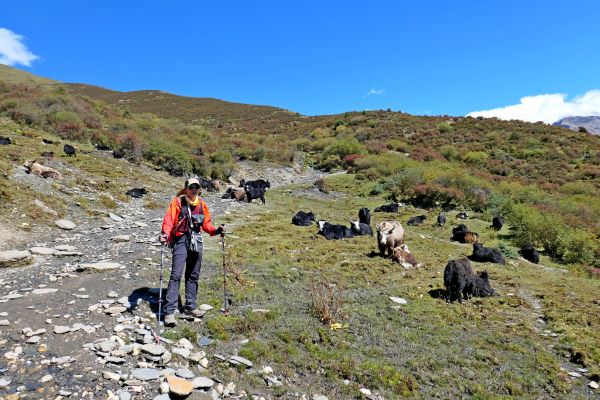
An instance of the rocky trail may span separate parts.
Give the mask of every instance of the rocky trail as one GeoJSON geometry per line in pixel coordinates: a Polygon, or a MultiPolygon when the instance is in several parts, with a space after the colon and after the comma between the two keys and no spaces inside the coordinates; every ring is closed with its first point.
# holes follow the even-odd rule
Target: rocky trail
{"type": "MultiPolygon", "coordinates": [[[[166,399],[173,398],[211,399],[228,398],[233,399],[260,398],[237,388],[235,382],[221,382],[211,372],[211,364],[224,363],[234,368],[244,368],[263,377],[269,386],[282,385],[269,367],[259,368],[236,354],[217,354],[207,350],[210,338],[201,337],[198,344],[185,339],[175,341],[164,339],[158,344],[153,335],[156,324],[160,254],[161,247],[157,239],[164,212],[172,193],[155,193],[164,203],[164,209],[150,210],[143,208],[143,199],[132,199],[101,218],[78,215],[77,224],[67,221],[60,222],[61,228],[38,230],[16,243],[3,242],[0,263],[9,267],[1,269],[0,288],[0,399],[34,398],[50,398],[166,399]]],[[[289,168],[275,168],[262,172],[275,186],[312,182],[321,176],[317,172],[309,170],[300,174],[289,168]]],[[[219,217],[249,204],[221,199],[219,193],[209,193],[202,196],[209,205],[215,223],[219,223],[219,217]]],[[[221,272],[220,267],[204,262],[201,278],[221,272]]],[[[206,238],[205,253],[220,251],[217,238],[206,238]]],[[[208,313],[221,312],[205,304],[199,307],[208,313]]],[[[164,264],[165,270],[170,270],[170,257],[167,250],[164,264]]],[[[190,321],[192,329],[200,328],[201,320],[190,321]]],[[[9,236],[10,228],[6,227],[0,231],[9,236]]]]}

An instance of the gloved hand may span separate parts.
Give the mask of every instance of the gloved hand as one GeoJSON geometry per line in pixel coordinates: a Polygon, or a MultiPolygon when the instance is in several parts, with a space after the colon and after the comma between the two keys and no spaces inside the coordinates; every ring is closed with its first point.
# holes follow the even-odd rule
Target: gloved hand
{"type": "Polygon", "coordinates": [[[163,245],[168,243],[168,235],[166,233],[162,232],[161,233],[159,236],[159,240],[162,245],[163,243],[163,245]]]}
{"type": "Polygon", "coordinates": [[[220,235],[222,237],[224,237],[226,232],[225,229],[225,224],[221,225],[216,229],[215,234],[220,235]]]}

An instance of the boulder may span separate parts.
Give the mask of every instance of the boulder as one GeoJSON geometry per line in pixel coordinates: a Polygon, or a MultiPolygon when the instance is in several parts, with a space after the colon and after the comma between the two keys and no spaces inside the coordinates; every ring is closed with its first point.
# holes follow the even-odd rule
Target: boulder
{"type": "Polygon", "coordinates": [[[81,271],[92,272],[99,272],[119,269],[123,266],[119,263],[111,262],[100,262],[96,263],[85,263],[79,264],[77,270],[81,272],[81,271]]]}

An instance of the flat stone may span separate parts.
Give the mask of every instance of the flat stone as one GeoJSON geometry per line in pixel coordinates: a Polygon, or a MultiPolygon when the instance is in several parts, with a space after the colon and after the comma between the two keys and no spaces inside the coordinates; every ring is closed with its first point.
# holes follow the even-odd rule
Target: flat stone
{"type": "Polygon", "coordinates": [[[163,354],[166,350],[164,346],[153,344],[146,344],[141,347],[142,352],[155,356],[159,356],[163,354]]]}
{"type": "Polygon", "coordinates": [[[105,313],[108,314],[114,315],[123,313],[124,312],[128,309],[127,308],[122,306],[112,306],[114,307],[110,307],[104,310],[105,313]]]}
{"type": "Polygon", "coordinates": [[[207,346],[211,344],[213,340],[207,337],[204,336],[199,339],[198,340],[198,345],[201,346],[207,346]]]}
{"type": "Polygon", "coordinates": [[[7,267],[16,267],[25,266],[29,264],[33,259],[33,258],[30,252],[26,250],[23,251],[15,250],[6,251],[0,252],[0,268],[7,267]]]}
{"type": "Polygon", "coordinates": [[[45,294],[54,293],[58,291],[58,289],[52,288],[38,288],[40,289],[35,289],[30,293],[35,294],[45,294]]]}
{"type": "Polygon", "coordinates": [[[389,299],[396,303],[401,304],[407,304],[407,300],[403,298],[389,296],[389,299]]]}
{"type": "Polygon", "coordinates": [[[57,250],[53,249],[54,248],[42,247],[33,247],[29,250],[32,254],[41,255],[52,255],[56,254],[57,250]]]}
{"type": "Polygon", "coordinates": [[[167,375],[166,377],[170,392],[180,396],[187,396],[193,391],[194,387],[192,382],[186,380],[181,378],[179,378],[173,375],[167,375]]]}
{"type": "Polygon", "coordinates": [[[104,371],[103,374],[103,378],[106,379],[110,380],[119,381],[120,379],[120,374],[108,371],[104,371]]]}
{"type": "Polygon", "coordinates": [[[71,328],[68,326],[63,326],[57,325],[55,326],[54,327],[54,333],[59,334],[63,334],[71,331],[71,328]]]}
{"type": "Polygon", "coordinates": [[[253,365],[253,363],[249,360],[239,356],[234,356],[230,357],[230,362],[232,362],[237,365],[237,364],[241,364],[246,365],[246,366],[251,368],[253,365]]]}
{"type": "Polygon", "coordinates": [[[119,236],[112,237],[111,240],[113,240],[115,242],[128,242],[131,240],[130,235],[117,235],[119,236]]]}
{"type": "Polygon", "coordinates": [[[275,378],[274,377],[266,376],[265,379],[267,383],[268,386],[279,387],[283,386],[283,383],[275,378]]]}
{"type": "Polygon", "coordinates": [[[129,400],[131,399],[131,395],[128,391],[124,390],[121,390],[118,392],[119,400],[129,400]]]}
{"type": "Polygon", "coordinates": [[[74,246],[70,245],[58,245],[60,246],[55,246],[54,249],[58,251],[62,251],[69,252],[75,251],[78,249],[74,246]]]}
{"type": "Polygon", "coordinates": [[[102,342],[95,344],[95,348],[100,351],[105,353],[109,353],[114,350],[117,346],[117,343],[111,340],[106,340],[102,342]]]}
{"type": "Polygon", "coordinates": [[[575,378],[580,378],[582,375],[580,373],[576,372],[569,372],[568,375],[575,378]]]}
{"type": "Polygon", "coordinates": [[[178,355],[184,358],[189,358],[191,353],[191,350],[186,348],[181,348],[177,347],[172,349],[173,354],[174,354],[178,355]]]}
{"type": "Polygon", "coordinates": [[[72,221],[64,219],[59,220],[55,221],[55,224],[62,229],[67,230],[71,230],[75,228],[76,226],[72,221]]]}
{"type": "Polygon", "coordinates": [[[11,323],[7,320],[0,320],[0,326],[9,326],[10,324],[11,323]]]}
{"type": "Polygon", "coordinates": [[[105,357],[105,360],[110,363],[117,364],[123,364],[126,360],[123,358],[119,357],[107,356],[109,357],[105,357]]]}
{"type": "Polygon", "coordinates": [[[215,383],[212,379],[205,377],[197,377],[192,380],[192,383],[194,387],[194,388],[198,388],[207,389],[212,387],[215,383]]]}
{"type": "Polygon", "coordinates": [[[371,394],[372,394],[370,390],[366,388],[360,388],[359,390],[363,395],[367,396],[371,396],[371,394]]]}
{"type": "Polygon", "coordinates": [[[187,379],[193,379],[195,376],[193,372],[188,369],[184,368],[180,368],[176,370],[176,375],[179,377],[187,379]]]}
{"type": "Polygon", "coordinates": [[[49,381],[52,380],[53,380],[53,376],[49,374],[45,375],[40,379],[40,382],[44,383],[49,381]]]}
{"type": "Polygon", "coordinates": [[[181,338],[180,340],[176,342],[176,346],[188,349],[193,350],[193,345],[189,340],[185,338],[181,338]]]}
{"type": "Polygon", "coordinates": [[[26,343],[31,344],[37,344],[41,339],[41,337],[39,336],[31,336],[26,342],[26,343]]]}
{"type": "Polygon", "coordinates": [[[114,270],[121,268],[122,266],[121,264],[113,262],[99,262],[97,263],[83,263],[78,265],[77,269],[78,271],[95,272],[114,270]]]}
{"type": "Polygon", "coordinates": [[[313,394],[313,400],[328,400],[328,397],[324,395],[319,394],[315,394],[314,396],[313,394]]]}
{"type": "Polygon", "coordinates": [[[590,388],[594,389],[598,389],[600,387],[599,383],[595,381],[591,381],[588,385],[590,388]]]}
{"type": "Polygon", "coordinates": [[[120,222],[124,220],[123,218],[113,213],[108,213],[108,217],[112,220],[116,222],[120,222]]]}
{"type": "Polygon", "coordinates": [[[198,309],[205,311],[209,311],[213,309],[214,309],[214,307],[210,305],[206,304],[203,304],[199,306],[198,309]]]}
{"type": "Polygon", "coordinates": [[[141,381],[145,381],[159,379],[161,376],[160,371],[156,369],[148,368],[137,368],[132,371],[131,375],[132,377],[141,381]]]}
{"type": "Polygon", "coordinates": [[[12,381],[13,380],[11,380],[7,378],[2,377],[1,379],[0,377],[0,388],[4,388],[9,386],[12,381]]]}

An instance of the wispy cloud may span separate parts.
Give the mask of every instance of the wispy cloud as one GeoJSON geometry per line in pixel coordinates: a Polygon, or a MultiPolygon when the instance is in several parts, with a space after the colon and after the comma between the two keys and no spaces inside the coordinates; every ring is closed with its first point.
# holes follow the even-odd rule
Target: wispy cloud
{"type": "Polygon", "coordinates": [[[38,57],[30,51],[22,42],[23,37],[5,28],[0,28],[0,64],[4,64],[12,66],[19,64],[27,66],[30,66],[32,61],[36,60],[38,57]]]}
{"type": "Polygon", "coordinates": [[[385,94],[385,90],[383,89],[379,89],[371,88],[368,93],[367,92],[364,96],[364,98],[366,98],[372,95],[380,96],[385,94]]]}
{"type": "Polygon", "coordinates": [[[571,100],[567,100],[567,94],[545,94],[533,96],[522,97],[519,104],[488,110],[470,112],[468,116],[496,117],[500,119],[507,120],[516,119],[531,122],[542,121],[546,123],[552,123],[568,116],[596,116],[600,115],[600,90],[596,89],[587,92],[581,96],[577,96],[571,100]]]}

